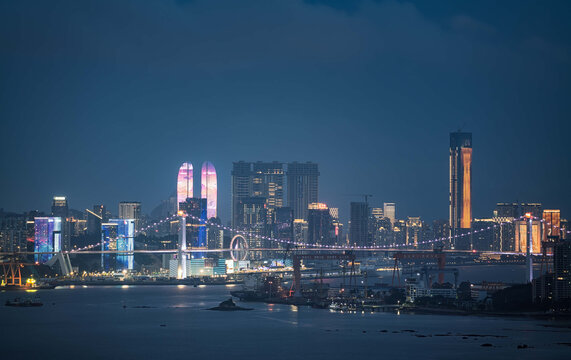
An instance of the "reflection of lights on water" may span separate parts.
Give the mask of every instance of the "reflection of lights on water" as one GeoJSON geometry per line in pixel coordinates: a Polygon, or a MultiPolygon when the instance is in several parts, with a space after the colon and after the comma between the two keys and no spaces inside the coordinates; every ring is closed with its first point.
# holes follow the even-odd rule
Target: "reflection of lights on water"
{"type": "Polygon", "coordinates": [[[69,287],[70,289],[74,289],[75,287],[75,285],[70,285],[69,287]]]}
{"type": "Polygon", "coordinates": [[[206,285],[198,285],[199,288],[203,288],[207,286],[206,285]]]}
{"type": "Polygon", "coordinates": [[[30,293],[34,293],[37,292],[37,289],[27,289],[26,292],[30,293]]]}
{"type": "Polygon", "coordinates": [[[236,284],[226,284],[225,287],[227,287],[231,288],[236,286],[236,284]]]}
{"type": "Polygon", "coordinates": [[[180,284],[181,285],[177,285],[177,288],[181,289],[186,287],[186,285],[180,284]]]}
{"type": "Polygon", "coordinates": [[[82,285],[82,288],[87,288],[89,286],[85,285],[82,285]]]}
{"type": "Polygon", "coordinates": [[[120,287],[124,289],[129,288],[129,285],[123,285],[120,287]]]}
{"type": "Polygon", "coordinates": [[[292,312],[298,312],[298,310],[297,306],[293,305],[291,305],[290,308],[292,312]]]}

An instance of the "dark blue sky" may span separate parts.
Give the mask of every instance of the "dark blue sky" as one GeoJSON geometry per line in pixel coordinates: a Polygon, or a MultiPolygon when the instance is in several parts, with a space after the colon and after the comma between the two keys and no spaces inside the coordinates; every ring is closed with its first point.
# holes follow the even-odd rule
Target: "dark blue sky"
{"type": "Polygon", "coordinates": [[[373,206],[387,200],[397,202],[397,216],[419,215],[427,219],[448,217],[448,133],[459,128],[473,132],[473,207],[475,217],[488,216],[497,201],[538,201],[550,208],[562,208],[564,218],[571,214],[570,167],[571,63],[571,2],[565,1],[316,1],[70,1],[0,1],[0,146],[1,156],[0,206],[7,210],[49,209],[52,195],[67,194],[71,207],[81,209],[102,202],[115,212],[119,200],[141,200],[146,213],[174,190],[177,171],[182,161],[191,161],[197,169],[204,160],[212,160],[219,174],[219,212],[225,222],[229,219],[231,163],[238,160],[316,161],[320,164],[320,199],[348,214],[349,202],[360,199],[343,194],[371,193],[373,206]]]}

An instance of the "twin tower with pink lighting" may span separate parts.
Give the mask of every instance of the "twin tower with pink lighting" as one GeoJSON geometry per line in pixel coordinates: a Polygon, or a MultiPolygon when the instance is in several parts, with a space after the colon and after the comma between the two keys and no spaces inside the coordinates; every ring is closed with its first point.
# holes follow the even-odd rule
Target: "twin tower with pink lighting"
{"type": "MultiPolygon", "coordinates": [[[[201,175],[201,186],[200,197],[207,200],[207,218],[209,219],[217,216],[217,180],[215,167],[211,162],[207,161],[202,164],[201,175]]],[[[191,162],[184,162],[179,170],[177,181],[177,204],[185,202],[187,198],[194,198],[193,187],[193,167],[191,162]]]]}

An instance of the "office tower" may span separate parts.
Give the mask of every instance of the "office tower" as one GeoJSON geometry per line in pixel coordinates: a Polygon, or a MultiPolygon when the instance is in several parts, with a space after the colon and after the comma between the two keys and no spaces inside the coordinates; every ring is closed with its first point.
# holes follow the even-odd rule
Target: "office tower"
{"type": "Polygon", "coordinates": [[[515,202],[513,203],[497,203],[496,208],[494,211],[494,217],[507,218],[511,218],[515,219],[525,215],[527,213],[531,213],[532,217],[541,218],[543,214],[542,211],[542,203],[519,203],[515,202]]]}
{"type": "MultiPolygon", "coordinates": [[[[57,252],[61,251],[61,223],[62,221],[60,217],[35,217],[34,222],[35,235],[34,238],[34,252],[38,253],[47,252],[57,252]]],[[[50,260],[54,256],[51,254],[35,254],[35,262],[44,263],[50,260]]]]}
{"type": "Polygon", "coordinates": [[[571,298],[571,240],[561,240],[556,243],[553,250],[554,272],[554,282],[553,297],[555,301],[568,300],[571,298]]]}
{"type": "Polygon", "coordinates": [[[107,272],[115,269],[115,264],[111,264],[111,260],[112,258],[110,253],[104,253],[103,251],[117,251],[117,244],[118,226],[117,222],[106,222],[101,224],[101,233],[100,250],[102,251],[101,256],[101,265],[100,263],[101,270],[107,272]]]}
{"type": "Polygon", "coordinates": [[[332,218],[326,204],[322,203],[311,203],[308,207],[308,244],[328,245],[332,245],[334,242],[332,218]]]}
{"type": "Polygon", "coordinates": [[[267,244],[258,236],[266,236],[268,231],[268,219],[265,198],[261,197],[249,197],[240,200],[238,207],[238,219],[237,228],[243,229],[249,231],[252,236],[248,236],[248,241],[251,248],[262,248],[267,244]]]}
{"type": "Polygon", "coordinates": [[[30,227],[28,223],[29,217],[25,214],[4,213],[1,209],[0,212],[0,252],[11,252],[28,251],[27,244],[30,239],[33,245],[34,240],[33,231],[33,221],[32,224],[32,234],[30,234],[30,227]]]}
{"type": "Polygon", "coordinates": [[[251,197],[252,191],[252,176],[251,163],[241,161],[233,163],[233,169],[231,173],[232,182],[231,193],[232,206],[231,213],[231,225],[233,228],[239,225],[241,222],[239,221],[240,217],[239,212],[240,202],[246,198],[251,197]]]}
{"type": "Polygon", "coordinates": [[[372,207],[371,212],[372,217],[378,220],[382,219],[384,216],[384,209],[382,208],[373,208],[372,207]]]}
{"type": "MultiPolygon", "coordinates": [[[[206,241],[207,203],[207,199],[197,198],[188,198],[179,204],[180,211],[183,211],[187,216],[186,224],[187,238],[187,248],[193,248],[206,249],[207,246],[206,241]]],[[[203,253],[195,253],[191,256],[195,258],[201,258],[206,255],[203,253]]]]}
{"type": "Polygon", "coordinates": [[[119,219],[134,219],[135,223],[135,231],[139,231],[140,227],[141,211],[141,203],[132,201],[125,201],[119,203],[119,219]]]}
{"type": "Polygon", "coordinates": [[[135,219],[112,219],[109,221],[117,223],[117,259],[117,270],[133,270],[134,262],[134,253],[125,253],[125,251],[134,251],[134,246],[135,224],[135,219]]]}
{"type": "Polygon", "coordinates": [[[296,219],[303,219],[307,220],[308,208],[308,204],[318,202],[318,178],[320,174],[318,170],[318,164],[310,162],[302,163],[295,162],[287,164],[287,180],[288,206],[292,208],[296,219]]]}
{"type": "Polygon", "coordinates": [[[193,198],[193,167],[191,163],[185,161],[181,166],[178,173],[177,182],[177,204],[179,204],[186,201],[187,198],[193,198]]]}
{"type": "Polygon", "coordinates": [[[294,236],[295,242],[304,244],[307,243],[308,233],[308,222],[302,219],[294,219],[293,225],[294,229],[294,236]]]}
{"type": "Polygon", "coordinates": [[[201,175],[201,198],[207,199],[207,218],[209,219],[217,217],[217,180],[216,171],[214,165],[210,162],[207,161],[202,164],[201,175]]]}
{"type": "MultiPolygon", "coordinates": [[[[527,253],[528,231],[528,221],[525,219],[514,221],[515,231],[515,252],[527,253]]],[[[532,244],[531,253],[537,254],[541,253],[542,227],[541,220],[537,219],[532,219],[532,244]]]]}
{"type": "Polygon", "coordinates": [[[494,219],[473,219],[473,228],[474,232],[472,241],[473,245],[473,250],[482,251],[500,251],[501,245],[501,233],[499,227],[497,223],[494,219]]]}
{"type": "Polygon", "coordinates": [[[275,209],[284,206],[284,175],[283,164],[277,161],[269,162],[253,162],[252,181],[252,197],[265,197],[269,216],[273,215],[275,209]]]}
{"type": "Polygon", "coordinates": [[[71,233],[70,225],[68,221],[69,212],[66,197],[62,196],[54,196],[52,201],[51,214],[52,217],[57,217],[61,218],[61,231],[62,241],[61,245],[63,250],[67,251],[71,249],[70,239],[71,233]]]}
{"type": "Polygon", "coordinates": [[[422,223],[420,217],[408,217],[406,223],[406,246],[412,246],[415,248],[417,248],[420,241],[421,241],[422,223]]]}
{"type": "Polygon", "coordinates": [[[472,152],[472,133],[455,132],[450,134],[450,155],[449,202],[449,219],[451,235],[460,237],[452,238],[453,247],[457,249],[471,249],[470,240],[469,236],[460,236],[467,233],[471,227],[472,217],[471,192],[471,174],[472,152]]]}
{"type": "MultiPolygon", "coordinates": [[[[273,237],[274,237],[285,242],[290,242],[290,243],[294,241],[294,228],[293,223],[294,219],[293,214],[293,210],[288,207],[283,207],[275,209],[275,213],[274,230],[273,237]]],[[[283,243],[272,244],[271,243],[272,247],[282,248],[286,247],[285,243],[281,242],[283,243]]]]}
{"type": "Polygon", "coordinates": [[[394,203],[384,203],[383,206],[383,211],[384,217],[389,218],[391,222],[391,224],[395,225],[396,215],[396,204],[394,203]]]}
{"type": "MultiPolygon", "coordinates": [[[[207,226],[207,249],[222,249],[224,244],[223,245],[224,237],[224,231],[219,226],[207,226]]],[[[209,218],[209,222],[214,224],[221,225],[222,223],[219,217],[209,218]]]]}
{"type": "Polygon", "coordinates": [[[543,210],[543,223],[544,227],[543,236],[543,241],[548,241],[549,237],[561,237],[561,225],[560,210],[543,210]]]}
{"type": "Polygon", "coordinates": [[[66,197],[60,196],[54,196],[53,198],[51,214],[55,217],[66,218],[68,217],[68,206],[67,202],[66,197]]]}
{"type": "Polygon", "coordinates": [[[367,203],[363,202],[350,202],[350,226],[349,230],[350,240],[351,244],[358,246],[367,246],[371,245],[370,243],[369,228],[368,222],[369,218],[369,211],[367,203]]]}
{"type": "Polygon", "coordinates": [[[329,212],[333,220],[339,220],[339,208],[337,208],[329,207],[329,212]]]}

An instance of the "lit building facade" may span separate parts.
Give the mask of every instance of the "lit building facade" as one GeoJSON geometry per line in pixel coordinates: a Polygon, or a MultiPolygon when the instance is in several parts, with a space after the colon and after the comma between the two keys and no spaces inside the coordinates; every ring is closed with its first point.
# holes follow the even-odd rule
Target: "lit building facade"
{"type": "Polygon", "coordinates": [[[132,252],[134,249],[135,223],[135,219],[113,219],[109,221],[117,223],[117,270],[133,270],[134,262],[134,253],[124,253],[125,251],[132,252]]]}
{"type": "Polygon", "coordinates": [[[406,223],[406,245],[411,247],[417,248],[422,236],[422,230],[423,226],[420,217],[408,217],[406,223]]]}
{"type": "Polygon", "coordinates": [[[543,222],[544,226],[543,237],[543,241],[548,241],[548,237],[554,236],[561,237],[561,223],[560,210],[549,210],[545,209],[547,210],[543,210],[543,222]]]}
{"type": "MultiPolygon", "coordinates": [[[[47,252],[57,252],[61,251],[61,244],[62,236],[61,232],[62,226],[62,221],[60,217],[36,217],[34,220],[34,252],[38,253],[47,252]]],[[[53,256],[53,254],[35,254],[35,261],[39,263],[44,263],[50,260],[53,256]]]]}
{"type": "Polygon", "coordinates": [[[192,163],[186,162],[181,165],[178,173],[177,182],[177,204],[184,202],[188,198],[193,198],[193,168],[192,163]]]}
{"type": "Polygon", "coordinates": [[[472,133],[456,132],[450,133],[449,194],[449,219],[451,236],[458,236],[452,240],[454,248],[459,249],[471,249],[469,236],[460,236],[471,228],[472,218],[471,190],[472,148],[472,133]]]}
{"type": "Polygon", "coordinates": [[[202,164],[201,175],[201,198],[207,199],[207,218],[209,219],[217,217],[217,178],[216,171],[214,166],[211,162],[207,161],[202,164]]]}
{"type": "MultiPolygon", "coordinates": [[[[117,240],[118,226],[116,222],[107,222],[101,224],[101,238],[100,247],[101,251],[117,251],[117,240]]],[[[111,264],[111,260],[115,258],[111,256],[111,253],[101,253],[101,270],[107,272],[115,268],[114,264],[111,264]]]]}
{"type": "Polygon", "coordinates": [[[384,203],[383,206],[383,211],[384,217],[389,218],[391,222],[391,224],[395,225],[396,215],[396,204],[394,203],[384,203]]]}
{"type": "MultiPolygon", "coordinates": [[[[207,243],[206,225],[207,219],[207,199],[199,198],[188,198],[179,204],[180,210],[184,212],[187,216],[186,225],[187,237],[187,245],[189,248],[202,249],[207,249],[207,243]]],[[[205,253],[193,253],[193,258],[201,258],[205,257],[205,253]]]]}
{"type": "MultiPolygon", "coordinates": [[[[527,253],[528,231],[528,220],[519,220],[514,222],[515,226],[515,252],[527,253]]],[[[542,227],[542,222],[538,219],[534,219],[532,222],[532,244],[531,253],[536,254],[541,253],[542,227]]]]}

